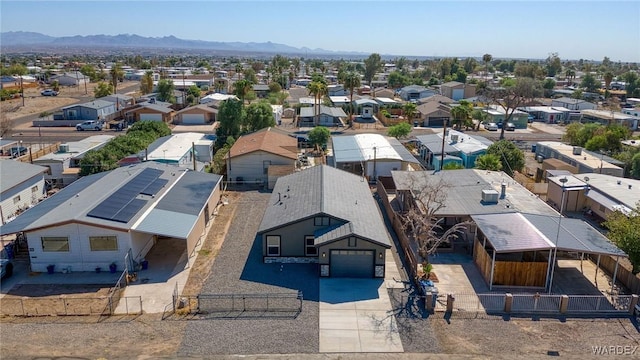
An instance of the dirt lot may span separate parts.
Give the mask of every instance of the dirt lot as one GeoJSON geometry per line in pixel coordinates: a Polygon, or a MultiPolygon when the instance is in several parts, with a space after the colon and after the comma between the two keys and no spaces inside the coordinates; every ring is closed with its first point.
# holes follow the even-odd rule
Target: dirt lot
{"type": "MultiPolygon", "coordinates": [[[[58,96],[43,96],[39,93],[48,87],[42,86],[35,88],[24,88],[24,106],[22,106],[22,99],[7,100],[2,102],[2,112],[8,119],[12,120],[20,117],[37,114],[47,111],[51,112],[52,110],[78,102],[84,98],[93,98],[93,91],[97,83],[87,83],[87,88],[85,93],[84,83],[79,87],[61,87],[58,96]]],[[[124,88],[136,85],[138,82],[125,82],[120,84],[118,88],[124,88]]]]}

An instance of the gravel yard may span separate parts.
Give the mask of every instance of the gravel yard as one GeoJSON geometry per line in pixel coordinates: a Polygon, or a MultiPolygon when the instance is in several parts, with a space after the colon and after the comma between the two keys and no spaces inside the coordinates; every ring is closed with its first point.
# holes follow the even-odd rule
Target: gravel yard
{"type": "Polygon", "coordinates": [[[318,277],[315,265],[303,264],[262,264],[261,242],[256,241],[256,233],[271,194],[252,191],[243,193],[238,205],[235,218],[231,225],[206,282],[201,289],[203,293],[218,294],[241,293],[286,293],[301,290],[305,298],[301,313],[296,317],[275,318],[268,316],[256,316],[252,318],[225,319],[205,317],[207,320],[193,320],[188,322],[185,335],[178,352],[178,356],[204,356],[212,354],[249,354],[314,353],[318,351],[318,277]]]}

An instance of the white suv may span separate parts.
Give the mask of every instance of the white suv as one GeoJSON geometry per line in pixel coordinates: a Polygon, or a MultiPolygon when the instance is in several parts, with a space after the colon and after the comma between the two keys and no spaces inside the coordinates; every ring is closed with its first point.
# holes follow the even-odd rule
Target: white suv
{"type": "Polygon", "coordinates": [[[76,125],[76,130],[79,131],[90,130],[101,131],[104,124],[100,121],[86,121],[84,122],[76,125]]]}

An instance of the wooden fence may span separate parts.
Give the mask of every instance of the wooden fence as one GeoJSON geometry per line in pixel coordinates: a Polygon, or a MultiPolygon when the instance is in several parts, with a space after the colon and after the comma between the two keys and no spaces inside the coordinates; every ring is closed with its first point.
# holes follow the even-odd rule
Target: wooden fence
{"type": "Polygon", "coordinates": [[[21,162],[29,163],[38,158],[50,153],[58,151],[60,143],[51,144],[43,147],[36,151],[33,151],[31,147],[29,148],[29,152],[22,156],[16,159],[21,162]]]}
{"type": "MultiPolygon", "coordinates": [[[[493,270],[493,280],[492,285],[505,286],[518,286],[541,287],[545,286],[548,262],[537,262],[525,261],[521,262],[511,261],[496,261],[493,270]]],[[[477,239],[474,244],[474,260],[487,283],[491,283],[492,258],[477,239]]]]}
{"type": "MultiPolygon", "coordinates": [[[[627,259],[620,259],[616,275],[616,281],[623,284],[632,294],[640,294],[640,274],[633,274],[632,270],[632,266],[627,259]]],[[[616,261],[615,257],[602,255],[600,259],[600,268],[607,272],[611,277],[615,271],[616,261]]],[[[597,264],[597,255],[589,255],[594,264],[597,264]]]]}
{"type": "Polygon", "coordinates": [[[388,194],[381,180],[377,184],[377,192],[381,199],[386,212],[391,222],[393,228],[397,236],[404,255],[405,267],[408,272],[408,276],[412,281],[416,282],[415,286],[418,286],[417,281],[418,276],[417,272],[418,268],[418,262],[413,250],[403,228],[400,218],[393,209],[389,201],[388,194]]]}
{"type": "Polygon", "coordinates": [[[489,284],[491,280],[491,267],[492,259],[479,241],[475,239],[474,244],[474,260],[487,284],[489,284]]]}

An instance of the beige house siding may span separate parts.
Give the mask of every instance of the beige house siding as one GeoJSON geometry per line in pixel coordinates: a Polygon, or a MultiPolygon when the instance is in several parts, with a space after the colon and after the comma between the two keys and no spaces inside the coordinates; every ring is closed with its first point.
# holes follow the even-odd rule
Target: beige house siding
{"type": "Polygon", "coordinates": [[[232,182],[237,181],[238,177],[242,177],[244,182],[259,183],[267,183],[267,173],[268,165],[290,165],[293,169],[297,160],[262,151],[255,151],[250,153],[226,159],[228,180],[232,182]]]}

